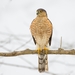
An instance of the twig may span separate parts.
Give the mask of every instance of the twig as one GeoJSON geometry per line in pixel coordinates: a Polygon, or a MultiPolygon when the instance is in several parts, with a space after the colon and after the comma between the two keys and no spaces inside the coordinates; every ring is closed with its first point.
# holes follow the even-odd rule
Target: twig
{"type": "Polygon", "coordinates": [[[24,68],[32,69],[36,70],[38,68],[34,67],[35,68],[26,66],[21,65],[13,64],[2,62],[0,62],[0,64],[4,65],[17,67],[24,68]]]}
{"type": "Polygon", "coordinates": [[[62,48],[62,38],[61,36],[60,44],[60,48],[62,48]]]}

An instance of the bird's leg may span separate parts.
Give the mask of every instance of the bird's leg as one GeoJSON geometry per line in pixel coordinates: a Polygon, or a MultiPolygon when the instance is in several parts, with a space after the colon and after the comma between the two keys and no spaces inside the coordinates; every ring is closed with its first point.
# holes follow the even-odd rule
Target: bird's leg
{"type": "Polygon", "coordinates": [[[40,54],[40,50],[42,49],[38,48],[37,50],[39,55],[40,54]]]}
{"type": "Polygon", "coordinates": [[[44,49],[46,53],[46,56],[48,54],[48,50],[50,50],[46,47],[44,47],[44,49]]]}

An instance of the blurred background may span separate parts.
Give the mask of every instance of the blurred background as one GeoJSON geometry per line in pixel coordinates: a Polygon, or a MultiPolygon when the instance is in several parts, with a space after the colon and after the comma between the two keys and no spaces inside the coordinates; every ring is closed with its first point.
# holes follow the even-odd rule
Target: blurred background
{"type": "MultiPolygon", "coordinates": [[[[72,50],[70,49],[75,49],[75,34],[74,36],[75,28],[75,0],[0,0],[0,52],[5,52],[20,51],[28,48],[31,49],[36,49],[36,47],[33,41],[30,31],[30,25],[32,21],[36,16],[36,10],[40,8],[42,8],[46,10],[49,18],[53,25],[53,32],[52,43],[50,48],[51,50],[53,49],[57,50],[60,46],[60,40],[62,36],[62,47],[63,49],[67,49],[72,50]]],[[[49,59],[49,72],[47,73],[39,73],[37,67],[38,69],[38,55],[20,55],[22,56],[8,57],[0,57],[0,75],[31,75],[29,74],[36,75],[48,75],[46,74],[53,75],[75,75],[75,56],[73,55],[47,55],[49,56],[48,61],[49,59]]]]}

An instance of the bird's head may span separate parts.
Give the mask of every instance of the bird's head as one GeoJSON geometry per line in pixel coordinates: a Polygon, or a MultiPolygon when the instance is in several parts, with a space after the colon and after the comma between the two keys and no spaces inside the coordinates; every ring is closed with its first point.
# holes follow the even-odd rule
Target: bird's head
{"type": "Polygon", "coordinates": [[[42,17],[48,16],[47,15],[47,14],[46,10],[45,10],[41,8],[36,11],[37,16],[42,17]]]}

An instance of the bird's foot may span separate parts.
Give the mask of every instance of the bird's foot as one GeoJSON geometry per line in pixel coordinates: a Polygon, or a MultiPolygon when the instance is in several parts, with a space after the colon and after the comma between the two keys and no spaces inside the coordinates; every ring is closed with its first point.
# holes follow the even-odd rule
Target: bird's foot
{"type": "Polygon", "coordinates": [[[50,50],[46,47],[44,47],[44,49],[46,53],[46,56],[48,54],[48,50],[50,50]]]}

